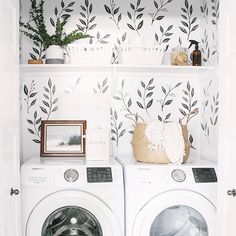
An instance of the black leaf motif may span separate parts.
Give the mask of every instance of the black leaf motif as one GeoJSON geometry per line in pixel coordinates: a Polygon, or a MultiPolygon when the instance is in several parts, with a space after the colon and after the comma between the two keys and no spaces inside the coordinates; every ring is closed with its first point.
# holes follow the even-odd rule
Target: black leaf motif
{"type": "Polygon", "coordinates": [[[53,108],[52,111],[53,112],[57,111],[58,110],[58,106],[57,106],[53,108]]]}
{"type": "Polygon", "coordinates": [[[153,99],[152,99],[148,102],[147,107],[148,108],[150,108],[151,107],[153,103],[153,99]]]}
{"type": "Polygon", "coordinates": [[[117,14],[119,11],[119,7],[114,10],[114,14],[117,14]]]}
{"type": "Polygon", "coordinates": [[[141,94],[140,90],[137,90],[138,96],[142,98],[142,94],[141,94]]]}
{"type": "Polygon", "coordinates": [[[132,104],[132,102],[131,97],[128,101],[128,106],[129,108],[132,104]]]}
{"type": "Polygon", "coordinates": [[[184,110],[180,109],[179,109],[182,115],[186,116],[187,114],[184,110]]]}
{"type": "Polygon", "coordinates": [[[173,100],[170,100],[166,101],[165,105],[170,105],[171,104],[173,100]]]}
{"type": "Polygon", "coordinates": [[[142,13],[138,15],[137,14],[136,19],[138,19],[142,18],[143,14],[142,13]]]}
{"type": "Polygon", "coordinates": [[[32,121],[28,119],[27,120],[27,121],[29,124],[33,124],[33,121],[32,121]]]}
{"type": "Polygon", "coordinates": [[[195,25],[191,30],[191,32],[196,30],[197,29],[199,25],[195,25]]]}
{"type": "Polygon", "coordinates": [[[37,95],[37,92],[33,93],[31,93],[30,96],[30,98],[35,97],[33,96],[37,95]]]}
{"type": "Polygon", "coordinates": [[[137,30],[138,30],[142,28],[143,24],[144,21],[142,20],[138,25],[137,30]]]}
{"type": "Polygon", "coordinates": [[[35,99],[31,102],[30,106],[32,106],[36,103],[36,99],[35,99]]]}
{"type": "Polygon", "coordinates": [[[171,113],[170,113],[166,115],[165,120],[169,119],[171,115],[171,113]]]}
{"type": "Polygon", "coordinates": [[[43,113],[48,114],[47,110],[43,107],[41,105],[40,108],[41,109],[43,113]]]}
{"type": "Polygon", "coordinates": [[[105,9],[107,13],[111,14],[111,12],[110,8],[106,5],[104,5],[105,9]]]}
{"type": "Polygon", "coordinates": [[[189,110],[189,109],[188,105],[187,105],[183,103],[181,103],[182,105],[185,109],[189,110]]]}
{"type": "Polygon", "coordinates": [[[139,102],[137,102],[137,104],[140,108],[144,109],[143,105],[139,102]]]}
{"type": "Polygon", "coordinates": [[[146,98],[148,98],[152,96],[153,94],[153,92],[149,92],[146,96],[146,98]]]}
{"type": "Polygon", "coordinates": [[[165,16],[159,16],[154,20],[159,20],[159,21],[163,19],[165,16]]]}
{"type": "Polygon", "coordinates": [[[28,95],[28,89],[26,85],[24,85],[24,91],[25,95],[28,95]]]}
{"type": "Polygon", "coordinates": [[[132,20],[132,17],[130,12],[127,12],[128,17],[132,20]]]}
{"type": "Polygon", "coordinates": [[[131,30],[135,30],[135,28],[131,25],[127,23],[128,26],[131,30]]]}
{"type": "Polygon", "coordinates": [[[119,133],[119,138],[123,136],[126,130],[124,130],[126,129],[122,130],[120,134],[119,133]]]}
{"type": "Polygon", "coordinates": [[[32,48],[35,53],[39,55],[39,53],[40,53],[38,49],[34,48],[32,48]]]}
{"type": "Polygon", "coordinates": [[[162,20],[164,17],[164,15],[159,16],[161,15],[158,14],[165,12],[167,12],[167,7],[166,9],[167,4],[171,3],[173,1],[171,0],[166,0],[168,1],[162,0],[160,0],[160,4],[159,4],[155,1],[154,0],[154,5],[156,9],[155,8],[155,13],[149,13],[149,16],[150,14],[152,20],[151,25],[153,25],[154,21],[162,20]]]}
{"type": "Polygon", "coordinates": [[[53,19],[51,18],[50,17],[50,22],[53,27],[55,27],[55,23],[53,19]]]}
{"type": "Polygon", "coordinates": [[[187,34],[187,30],[182,27],[179,27],[182,32],[187,34]]]}
{"type": "Polygon", "coordinates": [[[28,128],[28,130],[31,134],[35,134],[33,130],[28,128]]]}
{"type": "Polygon", "coordinates": [[[33,143],[34,142],[38,144],[41,143],[40,140],[36,139],[33,139],[33,143]]]}
{"type": "Polygon", "coordinates": [[[166,94],[166,89],[162,86],[161,88],[164,94],[166,94]]]}

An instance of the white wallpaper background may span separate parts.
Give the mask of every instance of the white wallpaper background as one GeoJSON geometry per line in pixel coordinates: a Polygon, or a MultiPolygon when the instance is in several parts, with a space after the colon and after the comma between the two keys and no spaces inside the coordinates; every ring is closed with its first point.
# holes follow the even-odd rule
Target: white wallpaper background
{"type": "MultiPolygon", "coordinates": [[[[189,131],[189,139],[192,145],[191,158],[203,157],[212,160],[217,161],[217,126],[219,99],[217,84],[217,79],[214,73],[210,76],[205,74],[187,73],[179,72],[175,74],[158,72],[157,70],[118,70],[115,74],[113,69],[91,67],[86,69],[60,73],[56,71],[37,73],[26,72],[22,74],[21,99],[21,111],[22,159],[26,160],[35,155],[39,155],[40,129],[40,123],[42,119],[53,119],[72,118],[83,119],[76,110],[66,112],[62,103],[63,99],[68,96],[79,103],[81,95],[83,103],[87,103],[85,97],[107,95],[111,104],[110,114],[104,114],[105,119],[110,115],[112,148],[114,154],[128,154],[132,152],[130,142],[135,121],[146,121],[159,119],[164,122],[173,121],[187,124],[189,131]]],[[[63,6],[71,6],[71,10],[64,14],[72,14],[66,28],[68,32],[77,27],[93,36],[92,44],[112,45],[114,49],[111,58],[111,63],[118,63],[116,49],[119,45],[131,43],[157,43],[166,48],[163,64],[169,65],[169,54],[172,48],[182,42],[182,46],[188,47],[190,38],[201,42],[200,47],[203,53],[204,66],[217,65],[218,57],[217,43],[218,33],[217,29],[218,19],[218,0],[205,1],[163,0],[149,1],[145,0],[129,1],[106,0],[100,1],[84,0],[86,1],[62,1],[45,1],[45,12],[49,30],[54,29],[49,18],[55,19],[55,7],[60,11],[63,6]]],[[[24,64],[30,58],[30,54],[36,57],[39,49],[26,38],[22,37],[21,57],[24,64]]],[[[28,19],[29,1],[22,0],[22,19],[25,23],[28,19]]],[[[95,117],[103,117],[94,105],[95,117]]],[[[90,123],[91,127],[97,126],[99,122],[91,119],[90,123]]]]}

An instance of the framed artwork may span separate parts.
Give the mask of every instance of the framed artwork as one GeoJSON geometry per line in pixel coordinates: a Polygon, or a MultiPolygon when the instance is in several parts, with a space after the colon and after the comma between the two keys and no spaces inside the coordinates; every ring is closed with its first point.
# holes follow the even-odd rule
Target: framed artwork
{"type": "Polygon", "coordinates": [[[85,136],[86,124],[86,120],[43,120],[41,123],[41,139],[40,156],[43,157],[85,157],[85,149],[86,141],[85,136]]]}

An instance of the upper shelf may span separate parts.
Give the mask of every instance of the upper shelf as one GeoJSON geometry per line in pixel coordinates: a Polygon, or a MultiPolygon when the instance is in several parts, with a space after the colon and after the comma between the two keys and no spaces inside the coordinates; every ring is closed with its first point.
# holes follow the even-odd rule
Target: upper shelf
{"type": "Polygon", "coordinates": [[[153,73],[176,74],[185,74],[198,75],[203,73],[206,74],[212,74],[216,73],[216,67],[211,66],[209,67],[204,66],[200,67],[194,66],[169,66],[163,65],[159,66],[151,65],[117,65],[119,64],[111,65],[93,65],[89,66],[85,65],[83,66],[79,65],[65,64],[46,64],[34,65],[22,64],[20,67],[21,73],[25,74],[30,73],[66,73],[91,72],[144,72],[153,73]]]}

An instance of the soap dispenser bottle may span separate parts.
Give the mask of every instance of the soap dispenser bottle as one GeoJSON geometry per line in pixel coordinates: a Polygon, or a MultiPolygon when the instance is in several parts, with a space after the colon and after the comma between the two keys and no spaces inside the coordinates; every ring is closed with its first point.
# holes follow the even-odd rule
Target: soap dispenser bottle
{"type": "Polygon", "coordinates": [[[191,55],[192,63],[193,66],[201,66],[201,51],[199,49],[199,42],[198,42],[194,40],[189,40],[190,44],[189,48],[193,45],[195,45],[195,49],[192,53],[191,55]]]}

